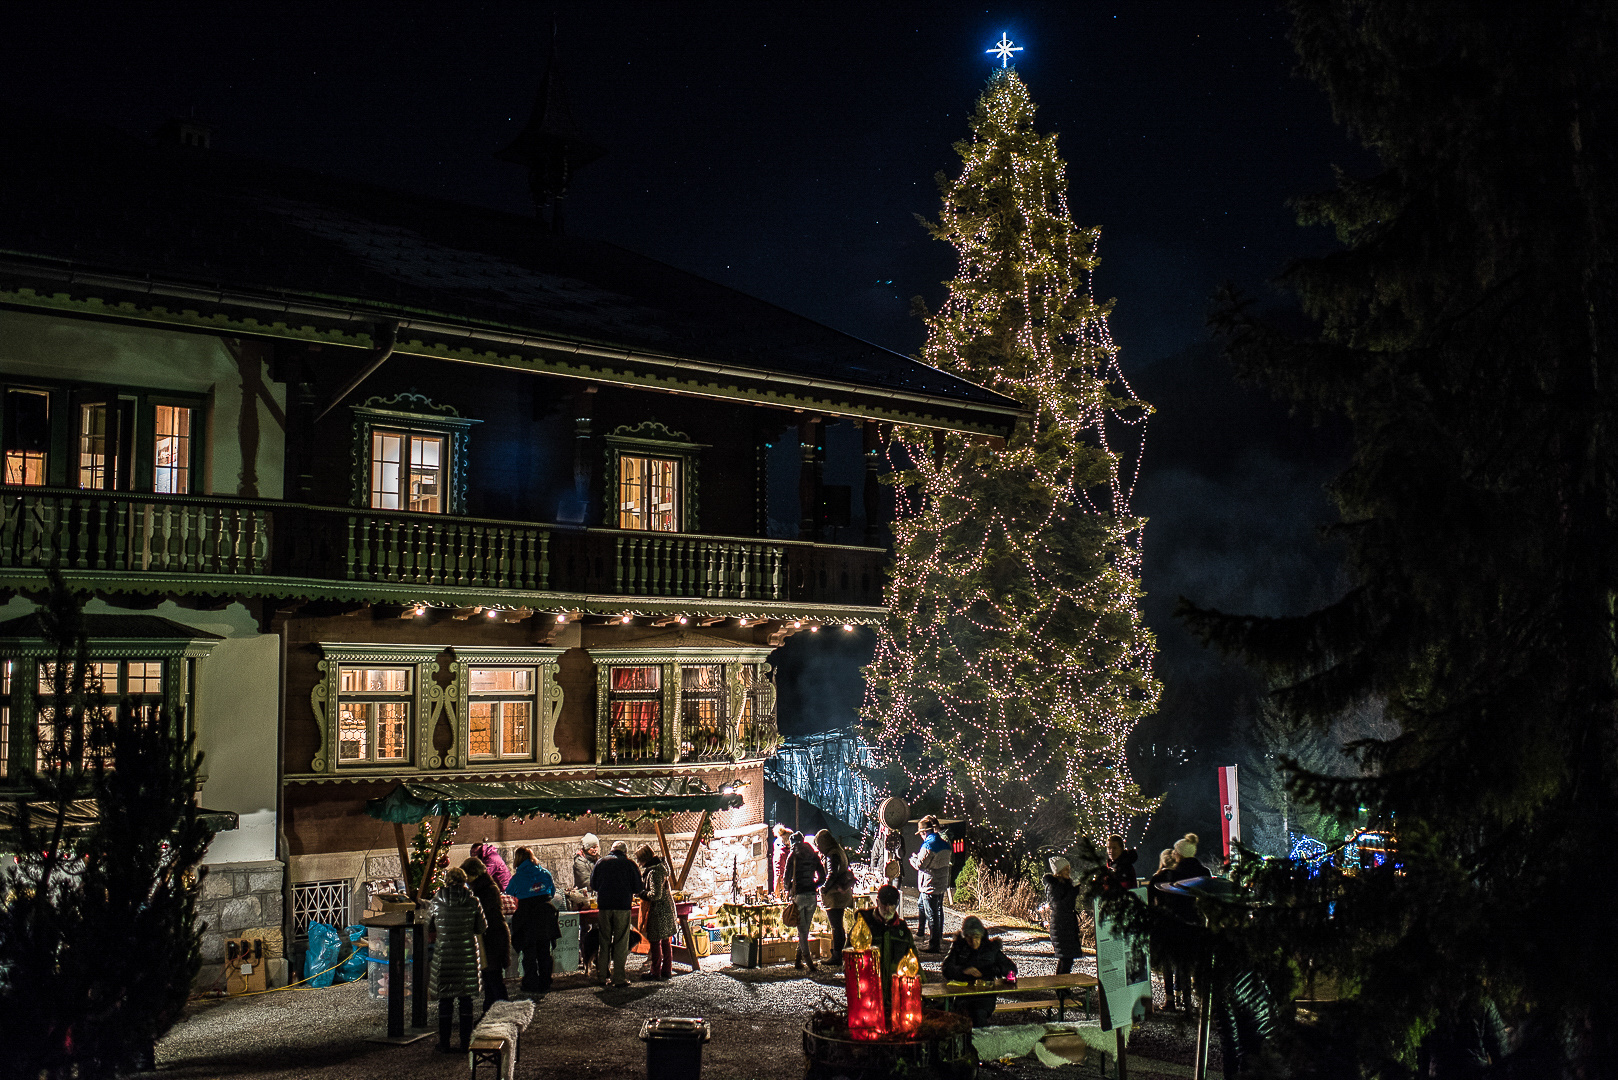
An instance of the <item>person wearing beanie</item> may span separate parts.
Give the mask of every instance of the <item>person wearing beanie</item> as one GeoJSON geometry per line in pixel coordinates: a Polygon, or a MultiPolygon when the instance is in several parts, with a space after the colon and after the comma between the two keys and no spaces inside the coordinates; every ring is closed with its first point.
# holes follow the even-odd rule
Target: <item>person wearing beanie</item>
{"type": "Polygon", "coordinates": [[[1107,867],[1121,882],[1125,889],[1134,889],[1137,884],[1136,863],[1138,856],[1137,850],[1125,848],[1123,836],[1115,834],[1107,838],[1107,867]]]}
{"type": "Polygon", "coordinates": [[[1050,910],[1050,940],[1057,959],[1056,974],[1070,974],[1081,951],[1082,943],[1076,907],[1080,888],[1072,880],[1070,861],[1060,855],[1049,859],[1050,873],[1044,876],[1043,881],[1050,910]]]}
{"type": "MultiPolygon", "coordinates": [[[[1180,972],[1181,997],[1189,993],[1186,969],[1170,958],[1169,954],[1175,944],[1172,929],[1154,928],[1151,935],[1151,957],[1162,970],[1166,1001],[1165,1011],[1173,1011],[1177,1008],[1176,971],[1180,972]]],[[[1171,846],[1161,850],[1157,868],[1148,881],[1147,897],[1149,905],[1169,913],[1172,909],[1172,898],[1158,888],[1158,884],[1171,882],[1173,870],[1178,857],[1171,846]]]]}
{"type": "MultiPolygon", "coordinates": [[[[1176,883],[1196,878],[1207,878],[1212,876],[1206,866],[1197,857],[1198,835],[1189,833],[1173,845],[1176,860],[1169,873],[1169,882],[1176,883]]],[[[1192,1012],[1194,1008],[1189,936],[1178,934],[1177,941],[1171,941],[1169,952],[1180,957],[1178,987],[1184,996],[1184,1010],[1192,1012]]],[[[1181,922],[1195,926],[1201,923],[1195,899],[1190,896],[1164,894],[1164,901],[1168,911],[1181,922]]]]}
{"type": "Polygon", "coordinates": [[[632,906],[634,896],[645,892],[645,885],[638,866],[628,858],[627,844],[620,840],[612,845],[611,854],[596,864],[590,882],[591,889],[597,893],[599,909],[598,923],[600,942],[596,957],[597,977],[604,982],[608,981],[607,970],[609,956],[612,964],[611,984],[622,988],[629,985],[625,973],[625,964],[631,944],[632,906]]]}
{"type": "MultiPolygon", "coordinates": [[[[947,981],[961,982],[970,980],[1003,979],[1015,974],[1016,966],[1004,953],[999,939],[989,938],[984,924],[975,916],[968,916],[963,920],[960,932],[942,963],[942,974],[947,981]]],[[[994,995],[980,994],[959,999],[960,1006],[972,1022],[974,1028],[988,1024],[994,1012],[996,999],[994,995]]]]}
{"type": "Polygon", "coordinates": [[[877,891],[875,907],[856,911],[856,917],[863,921],[879,954],[879,966],[886,1010],[891,1010],[892,998],[892,979],[899,964],[907,954],[915,950],[915,942],[908,924],[900,915],[900,892],[893,885],[884,885],[877,891]]]}
{"type": "Polygon", "coordinates": [[[1177,859],[1171,880],[1176,882],[1196,877],[1211,877],[1211,871],[1197,858],[1198,838],[1195,833],[1188,833],[1172,846],[1177,859]]]}
{"type": "Polygon", "coordinates": [[[593,833],[586,833],[582,839],[579,852],[575,856],[573,865],[574,889],[581,891],[589,890],[593,870],[600,857],[600,846],[598,837],[593,833]]]}

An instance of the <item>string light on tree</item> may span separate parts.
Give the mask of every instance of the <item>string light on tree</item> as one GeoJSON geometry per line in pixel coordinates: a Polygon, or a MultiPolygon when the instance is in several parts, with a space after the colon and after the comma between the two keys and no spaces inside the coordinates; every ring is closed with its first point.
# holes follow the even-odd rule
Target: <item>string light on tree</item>
{"type": "Polygon", "coordinates": [[[1127,830],[1155,807],[1129,778],[1125,740],[1141,718],[1155,709],[1162,688],[1150,672],[1156,643],[1141,618],[1139,581],[1143,523],[1129,512],[1150,408],[1128,386],[1106,321],[1112,306],[1092,296],[1100,230],[1077,228],[1067,208],[1065,167],[1053,136],[1033,129],[1034,104],[1015,70],[995,70],[970,122],[973,137],[958,145],[964,165],[957,179],[942,181],[943,207],[932,234],[956,247],[959,264],[944,305],[930,319],[924,360],[1020,401],[1029,415],[1002,447],[957,434],[897,428],[888,449],[896,486],[895,563],[885,598],[889,610],[868,675],[862,718],[886,766],[883,781],[913,798],[935,797],[949,815],[971,818],[992,853],[1009,862],[1043,844],[1067,845],[1074,829],[1096,837],[1127,830]]]}

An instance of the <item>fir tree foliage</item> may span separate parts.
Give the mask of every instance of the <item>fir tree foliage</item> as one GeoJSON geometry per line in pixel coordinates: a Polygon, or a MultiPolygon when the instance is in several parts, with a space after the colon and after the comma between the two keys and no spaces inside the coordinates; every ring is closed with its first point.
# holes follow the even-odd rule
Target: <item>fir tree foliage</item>
{"type": "Polygon", "coordinates": [[[172,731],[169,716],[151,716],[109,700],[91,673],[78,602],[56,577],[49,604],[40,612],[56,652],[48,676],[59,707],[42,724],[41,764],[10,779],[28,793],[19,803],[18,861],[3,885],[6,900],[0,913],[0,1015],[8,1020],[0,1077],[111,1078],[147,1061],[157,1039],[179,1019],[200,966],[200,933],[194,905],[205,868],[199,866],[212,835],[194,805],[200,757],[172,731]]]}
{"type": "Polygon", "coordinates": [[[1066,204],[1066,173],[1053,135],[1037,132],[1029,90],[1012,68],[994,74],[971,119],[972,137],[956,145],[964,166],[956,179],[939,178],[944,206],[931,234],[955,247],[960,265],[942,309],[930,317],[924,360],[1022,402],[1028,415],[1004,445],[913,428],[896,431],[889,455],[896,465],[895,561],[886,596],[891,614],[879,637],[861,716],[888,765],[886,785],[973,821],[983,853],[1006,867],[1042,843],[1066,848],[1075,830],[1100,835],[1124,830],[1155,806],[1129,778],[1125,740],[1161,693],[1151,673],[1155,642],[1141,620],[1139,578],[1142,521],[1127,511],[1147,408],[1122,377],[1106,321],[1112,302],[1097,303],[1090,288],[1100,230],[1076,228],[1066,204]]]}
{"type": "Polygon", "coordinates": [[[1358,743],[1364,776],[1296,772],[1291,793],[1341,816],[1364,804],[1373,820],[1395,826],[1399,868],[1314,880],[1283,864],[1253,871],[1256,894],[1276,902],[1261,917],[1233,923],[1217,947],[1249,958],[1260,953],[1335,971],[1348,989],[1358,1070],[1410,1068],[1423,1033],[1476,1016],[1486,993],[1508,1008],[1524,1037],[1522,1075],[1618,1075],[1618,996],[1605,949],[1618,876],[1608,852],[1618,824],[1618,501],[1618,92],[1618,9],[1568,0],[1521,6],[1413,0],[1295,0],[1294,38],[1304,71],[1327,91],[1336,117],[1380,158],[1381,171],[1300,203],[1302,221],[1334,228],[1342,248],[1292,264],[1283,277],[1319,330],[1300,338],[1233,298],[1216,318],[1239,369],[1311,411],[1345,417],[1353,429],[1353,462],[1334,484],[1353,585],[1337,602],[1303,617],[1268,619],[1186,607],[1192,626],[1277,680],[1276,702],[1290,717],[1322,726],[1365,701],[1383,701],[1398,733],[1358,743]]]}

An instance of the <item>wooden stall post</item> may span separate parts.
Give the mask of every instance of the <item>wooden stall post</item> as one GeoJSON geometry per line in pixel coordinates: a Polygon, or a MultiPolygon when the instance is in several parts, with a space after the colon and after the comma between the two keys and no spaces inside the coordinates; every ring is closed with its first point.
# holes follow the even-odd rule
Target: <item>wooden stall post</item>
{"type": "MultiPolygon", "coordinates": [[[[677,902],[676,911],[684,944],[680,948],[673,950],[674,958],[690,966],[693,971],[700,971],[701,965],[694,948],[692,933],[688,917],[681,913],[677,902]]],[[[678,876],[673,879],[672,886],[675,891],[683,891],[689,873],[692,867],[697,849],[710,821],[710,811],[704,810],[678,876]]],[[[666,863],[672,868],[672,860],[660,821],[656,821],[653,826],[662,845],[666,863]]]]}
{"type": "Polygon", "coordinates": [[[412,901],[416,901],[418,897],[418,890],[410,872],[406,841],[402,824],[394,821],[393,828],[400,864],[400,878],[405,884],[407,893],[412,901]]]}

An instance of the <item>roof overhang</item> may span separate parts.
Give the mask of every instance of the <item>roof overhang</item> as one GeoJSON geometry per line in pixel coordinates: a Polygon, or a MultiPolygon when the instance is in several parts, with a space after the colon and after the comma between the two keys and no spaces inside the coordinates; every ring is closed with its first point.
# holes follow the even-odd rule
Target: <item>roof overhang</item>
{"type": "Polygon", "coordinates": [[[632,813],[638,811],[663,813],[717,811],[740,807],[744,800],[739,793],[711,790],[692,776],[490,782],[405,781],[387,796],[367,802],[366,811],[372,817],[399,824],[414,824],[433,816],[487,816],[499,818],[600,813],[632,813]]]}
{"type": "Polygon", "coordinates": [[[992,394],[993,401],[978,402],[830,377],[768,371],[686,355],[632,349],[606,342],[511,325],[462,321],[421,309],[312,293],[271,293],[196,284],[85,267],[72,262],[0,248],[0,307],[201,333],[375,350],[383,324],[397,327],[394,353],[817,413],[991,436],[1007,436],[1027,413],[1017,401],[992,394]]]}

